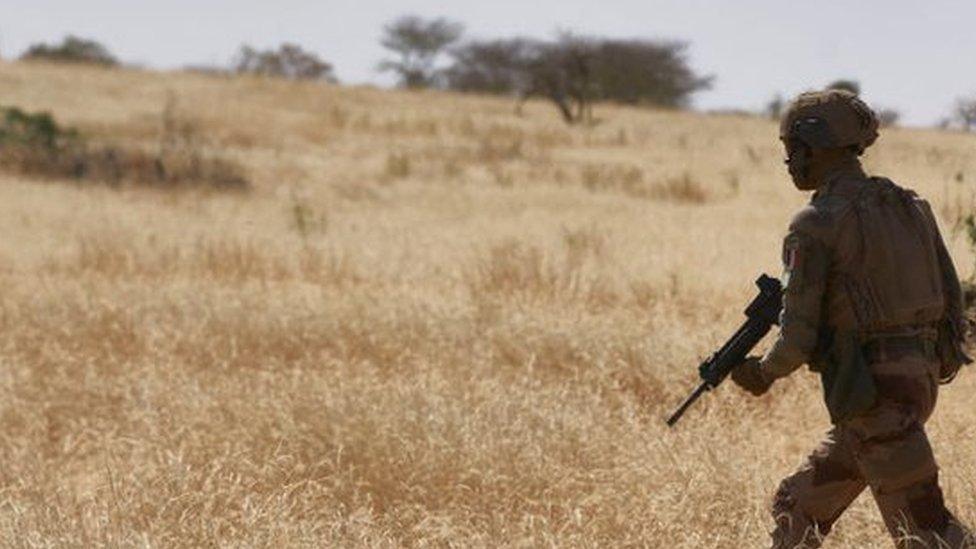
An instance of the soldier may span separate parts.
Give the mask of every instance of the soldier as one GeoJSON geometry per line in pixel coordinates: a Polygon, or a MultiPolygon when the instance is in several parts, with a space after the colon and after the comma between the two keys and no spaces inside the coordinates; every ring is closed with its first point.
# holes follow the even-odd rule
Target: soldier
{"type": "Polygon", "coordinates": [[[772,506],[776,527],[772,534],[774,548],[817,547],[840,515],[867,486],[897,547],[962,547],[972,543],[971,535],[946,508],[938,480],[938,469],[923,426],[934,408],[939,383],[949,382],[968,359],[962,348],[965,329],[959,280],[927,201],[884,178],[866,176],[858,157],[877,139],[878,120],[873,112],[855,95],[841,90],[802,93],[787,109],[780,128],[789,173],[798,190],[815,191],[810,203],[793,218],[783,247],[784,293],[779,336],[764,357],[750,357],[731,373],[735,383],[757,396],[765,393],[776,379],[786,376],[805,363],[820,374],[833,428],[800,468],[780,485],[772,506]]]}

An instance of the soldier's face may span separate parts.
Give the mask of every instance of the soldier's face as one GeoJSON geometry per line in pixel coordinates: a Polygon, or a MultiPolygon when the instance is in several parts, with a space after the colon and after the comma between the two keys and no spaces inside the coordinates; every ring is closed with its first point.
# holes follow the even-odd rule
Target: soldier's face
{"type": "Polygon", "coordinates": [[[816,189],[817,183],[812,176],[813,151],[810,147],[798,140],[791,139],[786,141],[785,145],[786,153],[785,163],[795,186],[800,190],[806,191],[816,189]]]}

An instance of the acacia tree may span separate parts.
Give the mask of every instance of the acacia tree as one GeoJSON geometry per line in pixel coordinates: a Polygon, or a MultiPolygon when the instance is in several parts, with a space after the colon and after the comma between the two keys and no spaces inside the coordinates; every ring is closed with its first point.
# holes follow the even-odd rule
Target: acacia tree
{"type": "Polygon", "coordinates": [[[953,117],[960,123],[964,130],[971,131],[976,127],[976,97],[966,97],[957,100],[953,110],[953,117]]]}
{"type": "Polygon", "coordinates": [[[602,40],[597,44],[592,60],[594,74],[593,79],[599,91],[600,99],[632,104],[647,104],[675,108],[687,107],[693,93],[710,87],[714,77],[697,75],[689,66],[686,57],[687,44],[683,42],[640,40],[602,40]]]}
{"type": "Polygon", "coordinates": [[[897,126],[901,117],[901,113],[895,109],[889,108],[882,108],[877,111],[877,115],[879,123],[882,127],[890,127],[897,126]]]}
{"type": "Polygon", "coordinates": [[[59,44],[50,45],[42,43],[31,45],[19,58],[26,61],[41,60],[80,63],[86,63],[107,66],[115,66],[119,64],[118,60],[113,56],[105,46],[94,40],[86,39],[71,35],[67,35],[59,44]]]}
{"type": "Polygon", "coordinates": [[[530,87],[530,69],[539,56],[542,45],[539,41],[523,38],[480,41],[473,41],[450,51],[454,63],[445,71],[446,86],[454,91],[499,94],[513,93],[530,87]]]}
{"type": "Polygon", "coordinates": [[[322,80],[332,83],[337,82],[332,65],[310,52],[303,50],[300,46],[290,43],[282,43],[277,50],[258,50],[248,45],[242,46],[234,62],[234,71],[240,74],[251,74],[300,80],[322,80]]]}
{"type": "Polygon", "coordinates": [[[766,105],[764,109],[765,114],[774,120],[778,120],[781,116],[786,103],[781,93],[777,93],[766,105]]]}
{"type": "Polygon", "coordinates": [[[458,41],[463,32],[463,25],[441,18],[428,20],[412,15],[401,17],[385,26],[381,44],[395,55],[394,59],[383,60],[379,66],[379,70],[395,72],[399,79],[399,85],[409,88],[423,88],[436,86],[440,72],[437,66],[438,57],[450,46],[458,41]]]}
{"type": "Polygon", "coordinates": [[[586,38],[564,33],[553,41],[541,41],[522,38],[470,42],[452,50],[453,63],[446,73],[448,87],[455,90],[488,93],[513,93],[522,100],[531,96],[546,97],[554,103],[567,123],[592,120],[592,102],[599,100],[670,107],[685,107],[691,94],[710,85],[711,78],[698,76],[688,67],[684,54],[686,45],[678,42],[662,42],[643,40],[619,40],[586,38]]]}
{"type": "Polygon", "coordinates": [[[579,69],[583,66],[573,61],[582,58],[584,52],[558,48],[556,44],[525,38],[470,42],[451,51],[453,63],[445,72],[447,88],[457,91],[515,95],[519,100],[519,107],[525,99],[534,96],[545,97],[553,101],[567,122],[574,122],[584,109],[582,88],[576,81],[580,75],[579,69]]]}

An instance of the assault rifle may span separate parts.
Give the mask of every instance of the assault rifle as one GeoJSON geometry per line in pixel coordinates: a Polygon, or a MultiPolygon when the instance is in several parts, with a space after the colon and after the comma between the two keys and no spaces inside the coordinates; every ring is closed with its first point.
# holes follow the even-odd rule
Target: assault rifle
{"type": "Polygon", "coordinates": [[[743,362],[747,355],[770,330],[774,324],[778,324],[780,312],[782,308],[782,287],[779,280],[763,274],[755,281],[760,291],[744,312],[747,319],[730,339],[716,352],[699,366],[700,384],[672,415],[667,421],[668,427],[673,427],[689,407],[704,393],[718,387],[734,368],[743,362]]]}

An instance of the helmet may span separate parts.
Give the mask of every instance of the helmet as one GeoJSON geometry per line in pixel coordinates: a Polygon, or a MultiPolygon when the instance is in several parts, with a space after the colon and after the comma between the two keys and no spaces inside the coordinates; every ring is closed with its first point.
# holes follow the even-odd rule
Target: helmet
{"type": "Polygon", "coordinates": [[[827,148],[856,147],[859,154],[878,138],[879,121],[876,115],[865,103],[854,94],[846,90],[836,89],[829,89],[824,91],[802,93],[788,106],[782,118],[780,128],[780,138],[787,144],[793,140],[798,140],[813,148],[827,148]]]}

